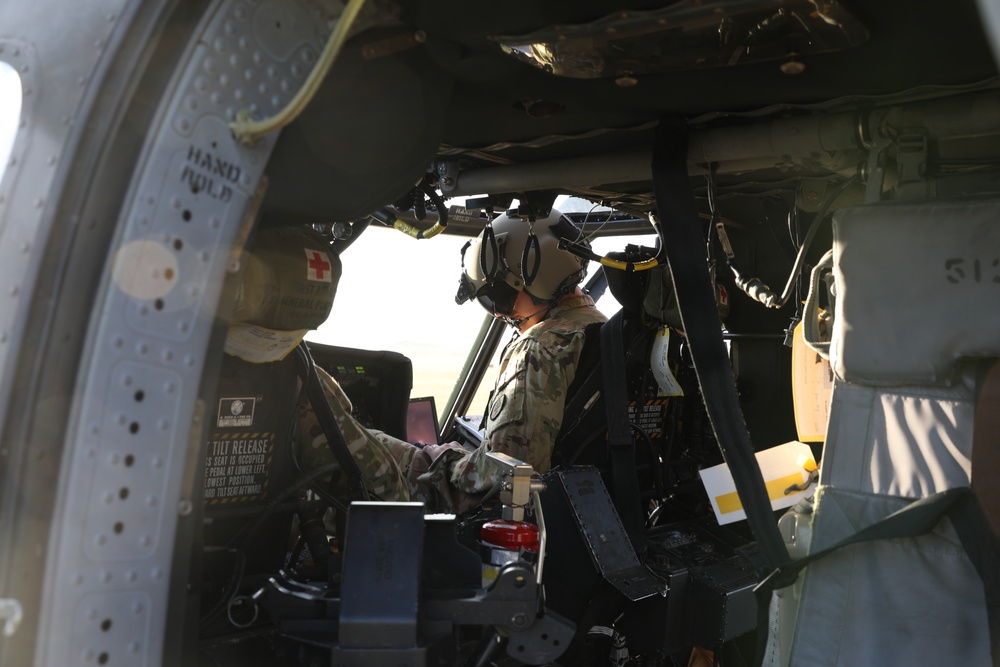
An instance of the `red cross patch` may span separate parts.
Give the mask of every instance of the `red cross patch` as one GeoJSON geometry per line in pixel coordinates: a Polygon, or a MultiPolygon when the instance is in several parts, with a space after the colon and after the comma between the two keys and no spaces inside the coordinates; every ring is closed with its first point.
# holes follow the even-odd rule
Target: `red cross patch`
{"type": "Polygon", "coordinates": [[[325,253],[316,250],[304,249],[307,259],[307,280],[316,281],[329,283],[332,282],[332,266],[325,253]]]}

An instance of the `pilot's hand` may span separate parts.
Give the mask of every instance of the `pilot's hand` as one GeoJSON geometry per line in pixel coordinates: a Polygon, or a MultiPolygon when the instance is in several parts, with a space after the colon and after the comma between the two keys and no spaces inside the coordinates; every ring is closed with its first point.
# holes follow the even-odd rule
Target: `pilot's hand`
{"type": "Polygon", "coordinates": [[[451,450],[465,451],[463,447],[457,442],[448,442],[450,443],[439,444],[427,444],[421,450],[428,455],[431,462],[435,461],[440,455],[446,451],[451,450]]]}

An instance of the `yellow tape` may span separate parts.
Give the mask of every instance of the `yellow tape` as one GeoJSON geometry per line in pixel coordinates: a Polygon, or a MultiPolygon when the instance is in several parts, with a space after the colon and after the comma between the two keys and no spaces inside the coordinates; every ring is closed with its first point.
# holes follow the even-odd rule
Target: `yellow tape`
{"type": "MultiPolygon", "coordinates": [[[[785,496],[784,490],[791,486],[803,483],[805,477],[800,473],[796,473],[769,481],[765,484],[768,494],[770,500],[776,500],[785,496]]],[[[716,497],[717,502],[720,514],[725,514],[744,509],[737,493],[738,492],[730,492],[716,497]]]]}
{"type": "MultiPolygon", "coordinates": [[[[629,263],[621,260],[616,260],[606,257],[601,257],[600,264],[612,268],[623,270],[627,270],[629,263]]],[[[632,263],[632,269],[635,271],[641,271],[651,269],[659,265],[658,259],[653,259],[632,263]]]]}
{"type": "Polygon", "coordinates": [[[433,226],[426,230],[421,230],[401,220],[397,219],[393,226],[397,230],[415,239],[427,239],[437,235],[446,228],[436,222],[433,226]]]}

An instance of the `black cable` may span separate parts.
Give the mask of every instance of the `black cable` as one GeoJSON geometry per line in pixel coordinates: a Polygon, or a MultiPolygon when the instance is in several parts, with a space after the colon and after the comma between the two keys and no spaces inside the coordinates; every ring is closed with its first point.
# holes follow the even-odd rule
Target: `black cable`
{"type": "Polygon", "coordinates": [[[489,627],[482,637],[479,643],[467,660],[464,667],[488,667],[495,664],[493,660],[498,657],[501,650],[506,646],[507,640],[499,634],[495,627],[489,627]]]}
{"type": "Polygon", "coordinates": [[[600,263],[603,257],[594,252],[587,246],[565,239],[561,239],[558,244],[558,248],[571,253],[579,257],[592,261],[600,263]]]}
{"type": "Polygon", "coordinates": [[[823,204],[814,217],[800,248],[791,272],[781,296],[779,304],[775,307],[779,308],[786,304],[790,297],[798,275],[800,271],[806,255],[821,224],[832,204],[849,188],[857,182],[858,178],[856,173],[841,185],[823,204]]]}
{"type": "Polygon", "coordinates": [[[284,490],[272,498],[257,515],[253,523],[242,529],[229,540],[230,544],[236,543],[236,549],[242,549],[246,547],[249,539],[281,504],[294,494],[306,487],[314,480],[323,475],[339,469],[339,463],[330,463],[302,474],[290,485],[284,490]]]}
{"type": "MultiPolygon", "coordinates": [[[[790,262],[794,262],[794,253],[799,246],[797,239],[791,239],[791,247],[785,245],[783,241],[775,231],[774,226],[771,222],[772,216],[764,209],[763,214],[764,218],[763,225],[767,230],[784,257],[786,257],[790,262]]],[[[785,217],[788,219],[790,228],[791,213],[786,206],[786,210],[785,217]]],[[[769,200],[764,200],[761,204],[769,203],[769,200]]],[[[784,200],[779,200],[783,204],[785,204],[784,200]]]]}
{"type": "Polygon", "coordinates": [[[223,590],[223,593],[218,603],[214,606],[199,619],[199,626],[204,626],[214,621],[231,603],[239,589],[239,584],[243,577],[246,561],[244,553],[240,550],[228,547],[213,549],[206,549],[206,551],[224,551],[237,557],[237,564],[233,571],[233,575],[229,580],[223,590]]]}
{"type": "Polygon", "coordinates": [[[304,382],[299,385],[299,395],[296,401],[295,414],[291,420],[288,429],[287,437],[289,457],[293,468],[297,473],[302,471],[301,465],[298,456],[299,454],[297,444],[300,434],[300,414],[305,408],[305,404],[307,400],[305,384],[304,382]]]}
{"type": "Polygon", "coordinates": [[[850,187],[859,180],[857,174],[847,180],[827,199],[816,213],[797,254],[784,289],[780,296],[758,278],[744,274],[734,260],[730,260],[730,267],[735,277],[737,286],[749,296],[768,307],[778,309],[787,304],[791,297],[807,253],[817,233],[822,222],[833,203],[850,187]]]}
{"type": "Polygon", "coordinates": [[[346,513],[348,508],[344,503],[330,492],[324,489],[319,484],[310,484],[309,489],[319,497],[320,499],[339,510],[346,513]]]}
{"type": "Polygon", "coordinates": [[[712,235],[719,221],[719,215],[716,205],[716,193],[715,178],[718,164],[714,162],[709,165],[709,170],[706,177],[707,181],[707,196],[710,214],[710,218],[706,238],[706,255],[711,266],[714,265],[714,248],[712,242],[712,235]]]}
{"type": "Polygon", "coordinates": [[[307,546],[306,541],[304,536],[300,534],[295,545],[287,558],[285,567],[288,569],[292,568],[300,559],[307,546]]]}
{"type": "Polygon", "coordinates": [[[431,201],[437,210],[439,218],[438,223],[441,227],[447,227],[448,221],[448,208],[443,199],[436,191],[435,189],[422,182],[418,187],[431,201]]]}
{"type": "Polygon", "coordinates": [[[481,506],[499,494],[503,489],[503,484],[502,480],[498,480],[484,496],[478,501],[478,506],[481,506]]]}
{"type": "Polygon", "coordinates": [[[645,430],[636,424],[630,423],[632,430],[638,433],[643,441],[647,444],[651,455],[653,459],[653,468],[657,471],[653,475],[655,485],[660,499],[666,498],[665,488],[659,473],[660,466],[656,464],[659,462],[659,457],[651,438],[645,430]]]}
{"type": "Polygon", "coordinates": [[[799,222],[798,207],[793,205],[789,210],[787,223],[789,234],[793,247],[799,247],[800,243],[800,229],[799,222]]]}
{"type": "Polygon", "coordinates": [[[364,483],[363,475],[344,438],[328,400],[313,359],[304,341],[296,348],[303,370],[306,393],[321,428],[327,440],[327,444],[331,452],[348,478],[348,486],[352,499],[369,500],[371,496],[364,483]]]}

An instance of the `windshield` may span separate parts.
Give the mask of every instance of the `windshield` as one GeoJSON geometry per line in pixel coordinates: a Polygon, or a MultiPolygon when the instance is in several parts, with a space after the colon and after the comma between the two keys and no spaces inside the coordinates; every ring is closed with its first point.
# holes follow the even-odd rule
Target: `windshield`
{"type": "Polygon", "coordinates": [[[343,274],[330,317],[320,328],[307,336],[308,340],[326,344],[373,350],[392,350],[409,357],[413,365],[414,385],[410,396],[434,396],[439,407],[444,405],[460,370],[469,344],[481,327],[485,314],[481,308],[456,304],[461,249],[467,238],[441,235],[431,240],[418,241],[391,229],[371,227],[342,255],[343,274]]]}

